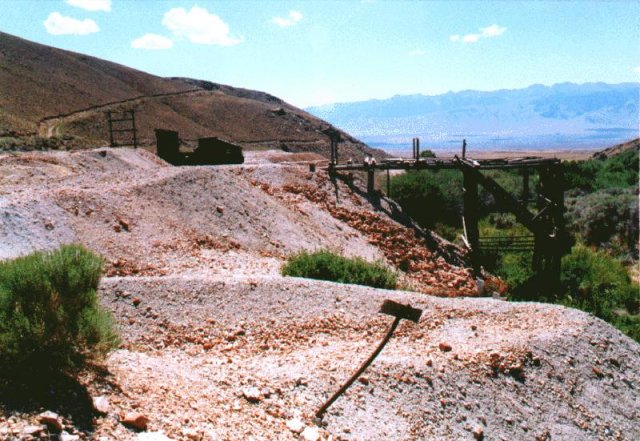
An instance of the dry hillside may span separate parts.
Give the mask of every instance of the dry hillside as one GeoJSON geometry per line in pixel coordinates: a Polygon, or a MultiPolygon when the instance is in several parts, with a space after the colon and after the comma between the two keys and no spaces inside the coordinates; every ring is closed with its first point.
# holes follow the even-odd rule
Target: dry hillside
{"type": "MultiPolygon", "coordinates": [[[[187,143],[206,136],[217,136],[247,147],[261,147],[282,148],[292,151],[310,151],[328,156],[329,140],[322,132],[329,124],[269,94],[209,82],[184,78],[162,78],[97,58],[42,45],[0,32],[0,137],[38,135],[44,138],[55,137],[80,137],[86,145],[101,146],[108,142],[108,132],[105,112],[135,109],[140,141],[146,145],[155,145],[154,128],[176,129],[187,143]]],[[[360,159],[367,152],[383,157],[383,152],[371,149],[342,131],[344,142],[341,148],[345,155],[360,159]]]]}
{"type": "Polygon", "coordinates": [[[626,151],[631,150],[640,150],[640,137],[621,144],[616,145],[595,153],[592,156],[593,158],[602,159],[620,154],[626,151]]]}
{"type": "Polygon", "coordinates": [[[100,368],[80,374],[73,401],[65,385],[50,389],[44,402],[22,397],[21,405],[0,399],[0,437],[26,439],[43,410],[55,410],[68,434],[106,440],[292,440],[296,439],[397,440],[634,440],[640,438],[640,346],[604,322],[582,312],[557,306],[468,297],[478,292],[468,270],[445,260],[434,236],[425,238],[386,215],[389,205],[374,206],[343,183],[333,184],[323,171],[309,172],[308,162],[319,159],[313,155],[250,151],[245,165],[210,167],[171,167],[144,150],[102,149],[71,152],[0,154],[0,259],[78,241],[106,257],[107,271],[100,290],[101,303],[115,314],[124,342],[100,368]],[[390,291],[279,276],[279,269],[286,257],[297,250],[326,248],[407,269],[402,282],[415,291],[390,291]],[[386,298],[425,309],[418,325],[404,323],[364,377],[330,408],[320,429],[312,423],[313,413],[367,357],[391,321],[376,312],[386,298]],[[138,433],[120,422],[131,411],[149,418],[147,430],[138,433]],[[109,403],[102,415],[91,414],[91,400],[102,396],[109,403]]]}

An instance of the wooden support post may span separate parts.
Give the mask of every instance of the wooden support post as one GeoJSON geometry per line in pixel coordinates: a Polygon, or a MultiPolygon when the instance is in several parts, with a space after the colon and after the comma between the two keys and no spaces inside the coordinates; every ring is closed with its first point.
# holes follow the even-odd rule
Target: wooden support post
{"type": "Polygon", "coordinates": [[[367,172],[367,190],[368,194],[372,195],[374,193],[375,187],[375,168],[371,167],[368,167],[367,172]]]}
{"type": "Polygon", "coordinates": [[[330,137],[330,163],[333,165],[335,165],[336,161],[335,155],[335,151],[334,138],[332,137],[330,137]]]}
{"type": "Polygon", "coordinates": [[[110,145],[111,147],[115,147],[114,139],[113,137],[113,133],[112,116],[111,111],[107,111],[106,114],[108,123],[108,127],[110,139],[110,145]]]}
{"type": "Polygon", "coordinates": [[[463,217],[464,227],[467,237],[466,237],[471,249],[471,254],[472,264],[476,270],[478,263],[479,239],[478,216],[478,183],[475,177],[469,171],[463,170],[463,217]]]}
{"type": "Polygon", "coordinates": [[[131,116],[132,126],[132,130],[133,142],[134,148],[137,148],[137,133],[135,119],[135,111],[133,110],[130,111],[131,116]]]}
{"type": "Polygon", "coordinates": [[[529,169],[527,168],[523,168],[522,170],[523,178],[522,197],[521,195],[522,202],[526,205],[528,202],[530,196],[529,183],[529,169]]]}
{"type": "Polygon", "coordinates": [[[565,230],[564,215],[563,174],[562,164],[558,163],[539,168],[540,177],[538,188],[538,208],[546,210],[540,220],[544,224],[543,234],[536,235],[536,239],[533,263],[533,268],[540,280],[545,285],[545,289],[554,290],[558,289],[560,282],[561,258],[568,250],[568,237],[565,230]]]}
{"type": "Polygon", "coordinates": [[[326,128],[322,132],[330,139],[330,165],[329,163],[330,172],[332,171],[331,169],[339,162],[338,151],[338,144],[341,139],[340,132],[335,129],[331,127],[326,128]]]}
{"type": "Polygon", "coordinates": [[[387,197],[389,198],[391,197],[390,188],[390,166],[391,165],[387,164],[387,175],[386,173],[387,180],[386,185],[387,183],[387,197]]]}
{"type": "Polygon", "coordinates": [[[557,163],[550,167],[551,186],[549,193],[553,204],[551,217],[554,227],[554,238],[550,252],[552,256],[549,269],[553,284],[553,288],[560,288],[561,259],[566,250],[566,245],[564,213],[564,184],[563,167],[561,163],[557,163]]]}

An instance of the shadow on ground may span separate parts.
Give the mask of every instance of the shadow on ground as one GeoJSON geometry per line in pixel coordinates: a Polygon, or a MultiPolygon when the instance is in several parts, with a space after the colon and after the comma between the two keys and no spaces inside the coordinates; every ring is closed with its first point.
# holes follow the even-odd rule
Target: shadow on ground
{"type": "Polygon", "coordinates": [[[82,382],[95,384],[99,388],[104,385],[112,389],[120,389],[110,381],[110,374],[105,367],[92,365],[81,372],[67,373],[54,372],[24,373],[8,377],[0,378],[0,415],[7,417],[16,414],[36,415],[44,411],[53,411],[72,424],[76,430],[89,434],[94,431],[96,413],[93,406],[92,397],[87,388],[82,382]]]}

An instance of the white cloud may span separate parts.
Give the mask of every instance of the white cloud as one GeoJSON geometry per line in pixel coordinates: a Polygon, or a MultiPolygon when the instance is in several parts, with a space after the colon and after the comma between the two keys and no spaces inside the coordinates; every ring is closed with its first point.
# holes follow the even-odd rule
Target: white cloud
{"type": "Polygon", "coordinates": [[[46,29],[49,34],[58,35],[69,35],[67,34],[84,35],[99,32],[99,28],[95,21],[90,19],[80,20],[61,15],[59,12],[52,12],[44,22],[43,22],[46,29]]]}
{"type": "Polygon", "coordinates": [[[87,10],[92,11],[103,11],[107,12],[111,11],[111,0],[65,0],[67,4],[87,10]]]}
{"type": "Polygon", "coordinates": [[[633,67],[633,71],[640,74],[640,66],[638,66],[634,68],[633,67]]]}
{"type": "Polygon", "coordinates": [[[156,34],[148,33],[136,39],[131,42],[131,47],[138,49],[160,50],[167,49],[171,48],[173,45],[173,41],[166,37],[156,34]]]}
{"type": "Polygon", "coordinates": [[[468,34],[461,38],[464,43],[474,43],[480,40],[481,34],[468,34]]]}
{"type": "Polygon", "coordinates": [[[484,38],[488,38],[495,37],[502,35],[507,29],[506,27],[501,27],[495,24],[492,25],[484,28],[481,28],[482,35],[484,38]]]}
{"type": "Polygon", "coordinates": [[[450,41],[455,43],[460,41],[464,43],[477,43],[480,39],[498,37],[505,33],[507,29],[506,27],[502,27],[496,24],[494,24],[487,27],[481,28],[479,33],[467,34],[463,36],[456,34],[449,36],[450,41]]]}
{"type": "Polygon", "coordinates": [[[411,51],[407,54],[410,56],[422,56],[426,54],[427,53],[423,50],[419,49],[416,49],[411,51]]]}
{"type": "Polygon", "coordinates": [[[185,37],[190,41],[194,43],[224,46],[232,46],[242,42],[243,38],[231,37],[229,25],[216,15],[209,13],[207,9],[193,6],[189,12],[182,8],[173,8],[164,14],[162,24],[166,27],[176,36],[181,37],[185,37]]]}
{"type": "Polygon", "coordinates": [[[292,26],[298,23],[303,18],[303,14],[298,11],[293,10],[289,12],[288,17],[285,18],[281,17],[274,17],[272,20],[273,23],[281,27],[287,27],[292,26]]]}

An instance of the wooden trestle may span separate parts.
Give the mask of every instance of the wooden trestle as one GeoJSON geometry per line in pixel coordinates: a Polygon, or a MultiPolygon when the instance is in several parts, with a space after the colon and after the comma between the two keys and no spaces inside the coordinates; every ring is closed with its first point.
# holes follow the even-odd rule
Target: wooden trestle
{"type": "Polygon", "coordinates": [[[559,282],[561,257],[569,251],[569,242],[564,223],[563,170],[562,164],[558,159],[548,158],[528,157],[513,159],[496,159],[474,160],[463,156],[450,159],[426,158],[416,157],[416,143],[414,139],[414,159],[388,159],[372,164],[339,164],[333,161],[329,166],[329,173],[362,171],[367,172],[368,192],[374,192],[375,171],[406,170],[432,170],[453,169],[460,170],[463,175],[463,223],[464,231],[463,240],[469,249],[472,263],[476,270],[480,269],[480,254],[483,250],[488,251],[506,250],[521,251],[533,248],[533,270],[548,286],[553,287],[559,282]],[[521,236],[510,240],[502,238],[481,238],[479,232],[479,204],[478,189],[479,185],[485,188],[495,199],[500,209],[514,214],[517,221],[523,225],[531,232],[533,236],[521,236]],[[519,198],[511,194],[483,172],[487,170],[510,170],[519,169],[523,178],[522,193],[519,198]],[[533,200],[530,195],[529,178],[533,172],[539,173],[539,180],[533,200]],[[529,206],[532,201],[536,201],[536,211],[530,211],[529,206]]]}

